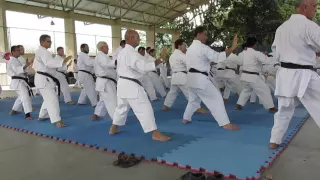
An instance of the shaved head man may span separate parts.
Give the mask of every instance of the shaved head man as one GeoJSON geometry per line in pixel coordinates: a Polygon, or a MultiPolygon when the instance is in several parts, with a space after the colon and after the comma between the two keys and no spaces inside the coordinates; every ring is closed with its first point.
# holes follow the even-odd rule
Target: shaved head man
{"type": "Polygon", "coordinates": [[[299,14],[301,14],[305,16],[309,19],[313,19],[317,10],[317,0],[296,0],[296,5],[295,3],[296,11],[299,14]]]}

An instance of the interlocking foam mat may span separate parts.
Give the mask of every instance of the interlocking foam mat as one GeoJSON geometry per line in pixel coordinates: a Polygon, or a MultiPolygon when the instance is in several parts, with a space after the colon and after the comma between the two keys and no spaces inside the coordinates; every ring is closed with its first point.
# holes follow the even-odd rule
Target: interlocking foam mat
{"type": "MultiPolygon", "coordinates": [[[[146,159],[156,161],[160,164],[165,164],[182,168],[189,168],[194,171],[203,171],[209,174],[218,172],[223,174],[227,177],[242,179],[258,179],[263,169],[269,167],[274,159],[281,153],[297,132],[309,115],[305,109],[301,106],[297,107],[283,145],[278,150],[270,150],[268,147],[271,129],[273,125],[273,114],[267,112],[261,105],[255,104],[247,104],[242,111],[233,110],[234,105],[236,104],[237,96],[231,96],[229,102],[226,106],[231,121],[240,126],[241,130],[237,131],[228,131],[220,128],[214,119],[210,114],[194,114],[192,123],[185,125],[181,124],[183,113],[187,103],[185,97],[181,94],[176,101],[171,111],[165,112],[160,111],[163,101],[153,103],[158,129],[172,137],[172,141],[168,142],[159,142],[151,140],[151,133],[144,134],[138,120],[131,111],[128,116],[127,125],[121,128],[121,133],[111,136],[108,133],[111,122],[110,118],[106,116],[103,120],[97,121],[90,121],[94,110],[90,105],[67,105],[61,100],[60,104],[62,117],[67,126],[66,128],[57,128],[48,121],[29,121],[24,119],[24,114],[8,115],[15,99],[10,98],[0,99],[0,124],[3,127],[53,139],[98,149],[104,151],[133,153],[138,156],[142,156],[146,159]]],[[[31,114],[36,120],[42,102],[42,98],[38,96],[33,98],[33,104],[37,109],[31,114]]],[[[71,94],[75,103],[80,93],[76,92],[71,94]]]]}

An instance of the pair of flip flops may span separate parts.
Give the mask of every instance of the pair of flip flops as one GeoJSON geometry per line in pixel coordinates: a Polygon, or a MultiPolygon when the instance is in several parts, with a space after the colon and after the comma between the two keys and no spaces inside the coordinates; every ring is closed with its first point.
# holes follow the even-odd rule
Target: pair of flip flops
{"type": "Polygon", "coordinates": [[[195,173],[189,172],[180,177],[180,180],[225,180],[223,175],[221,174],[214,175],[206,177],[203,173],[195,173]]]}
{"type": "Polygon", "coordinates": [[[118,156],[118,160],[117,160],[112,163],[116,166],[124,168],[128,168],[133,166],[136,165],[141,162],[141,158],[138,158],[133,155],[134,154],[129,155],[123,154],[125,153],[120,153],[118,156]]]}

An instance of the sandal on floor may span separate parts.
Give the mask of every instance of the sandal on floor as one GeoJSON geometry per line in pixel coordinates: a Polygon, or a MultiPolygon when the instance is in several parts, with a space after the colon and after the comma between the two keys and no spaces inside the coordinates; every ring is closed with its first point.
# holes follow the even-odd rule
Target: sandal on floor
{"type": "Polygon", "coordinates": [[[180,177],[180,180],[206,180],[206,178],[204,174],[202,173],[195,173],[189,172],[185,174],[180,177]]]}
{"type": "Polygon", "coordinates": [[[119,153],[118,160],[113,163],[116,167],[117,166],[124,168],[128,168],[133,166],[136,165],[141,162],[141,159],[136,158],[134,155],[126,155],[122,153],[120,155],[119,153]]]}
{"type": "Polygon", "coordinates": [[[224,175],[220,174],[215,174],[217,175],[208,176],[207,179],[208,180],[225,180],[224,175]]]}

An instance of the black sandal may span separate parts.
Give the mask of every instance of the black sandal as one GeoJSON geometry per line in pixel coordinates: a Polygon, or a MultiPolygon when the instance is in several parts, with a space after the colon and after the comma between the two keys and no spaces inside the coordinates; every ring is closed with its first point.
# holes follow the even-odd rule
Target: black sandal
{"type": "Polygon", "coordinates": [[[215,174],[217,175],[208,176],[207,179],[208,180],[225,180],[224,175],[220,174],[215,174]]]}
{"type": "Polygon", "coordinates": [[[206,180],[206,178],[204,174],[202,173],[195,173],[189,172],[185,174],[180,177],[180,180],[206,180]]]}
{"type": "Polygon", "coordinates": [[[129,155],[129,156],[122,153],[118,155],[118,160],[113,162],[114,165],[117,166],[124,168],[128,168],[133,166],[141,162],[141,159],[136,158],[134,155],[129,155]]]}

